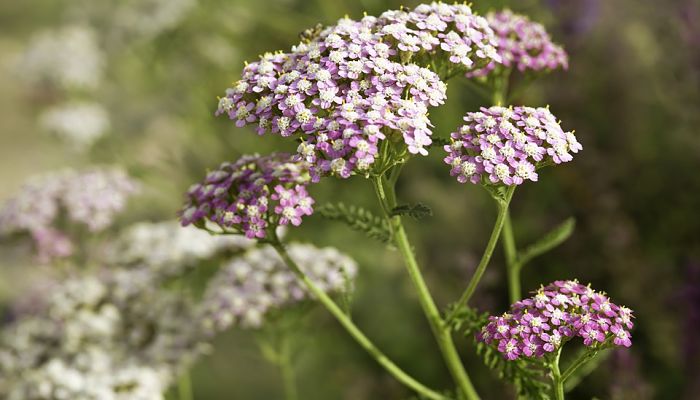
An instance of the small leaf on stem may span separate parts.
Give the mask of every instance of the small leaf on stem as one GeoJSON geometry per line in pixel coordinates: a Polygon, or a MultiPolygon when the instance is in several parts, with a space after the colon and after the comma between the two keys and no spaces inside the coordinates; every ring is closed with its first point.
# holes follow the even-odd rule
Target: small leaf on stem
{"type": "Polygon", "coordinates": [[[521,267],[534,258],[543,254],[551,250],[559,245],[569,238],[575,227],[575,219],[572,216],[553,229],[540,239],[523,250],[520,254],[518,261],[519,266],[521,267]]]}

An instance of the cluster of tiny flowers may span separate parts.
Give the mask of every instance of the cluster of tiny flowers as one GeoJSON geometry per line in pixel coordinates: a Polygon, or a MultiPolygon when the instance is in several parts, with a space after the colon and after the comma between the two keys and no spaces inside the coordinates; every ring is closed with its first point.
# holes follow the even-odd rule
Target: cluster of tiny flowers
{"type": "MultiPolygon", "coordinates": [[[[271,246],[252,250],[240,257],[235,258],[225,265],[209,285],[203,299],[201,313],[202,323],[207,331],[214,333],[224,330],[232,325],[250,328],[260,327],[265,321],[266,314],[274,310],[297,303],[311,296],[271,246]]],[[[330,293],[343,292],[350,289],[357,272],[356,262],[334,248],[318,248],[305,244],[290,244],[288,248],[290,256],[316,285],[324,291],[330,293]]]]}
{"type": "Polygon", "coordinates": [[[55,285],[42,301],[45,306],[27,315],[16,316],[16,320],[5,329],[0,341],[0,397],[19,400],[30,399],[135,399],[158,400],[182,368],[202,352],[201,331],[191,325],[195,308],[180,296],[156,288],[159,283],[147,270],[113,270],[101,276],[74,277],[55,285]]]}
{"type": "Polygon", "coordinates": [[[178,276],[201,261],[210,259],[222,253],[233,253],[243,251],[255,245],[256,241],[237,235],[212,235],[193,226],[183,227],[175,220],[155,223],[147,222],[138,223],[131,226],[118,237],[106,250],[106,259],[111,264],[147,267],[155,273],[168,277],[178,276]]]}
{"type": "Polygon", "coordinates": [[[314,201],[307,192],[307,187],[310,181],[307,163],[300,161],[288,154],[277,153],[268,156],[246,155],[233,163],[223,163],[219,168],[208,173],[203,183],[192,185],[186,195],[187,199],[181,215],[182,226],[193,224],[200,226],[208,221],[218,224],[221,228],[233,228],[251,238],[265,238],[268,227],[291,224],[298,227],[303,217],[312,214],[314,201]]]}
{"type": "Polygon", "coordinates": [[[498,39],[498,53],[501,59],[501,64],[493,62],[481,69],[468,73],[467,76],[484,76],[500,66],[507,68],[517,68],[520,72],[533,71],[531,72],[549,71],[560,68],[568,69],[568,56],[562,47],[552,42],[543,25],[529,20],[526,16],[513,13],[510,9],[501,11],[489,13],[487,17],[490,26],[496,34],[498,39]]]}
{"type": "Polygon", "coordinates": [[[71,89],[90,90],[96,88],[102,80],[104,65],[105,67],[104,56],[100,48],[95,31],[85,26],[77,25],[64,27],[58,30],[42,32],[31,40],[18,68],[23,77],[44,89],[43,85],[47,84],[63,89],[71,89]]]}
{"type": "Polygon", "coordinates": [[[515,360],[522,357],[541,357],[558,349],[567,341],[574,337],[581,337],[585,346],[593,347],[612,344],[627,347],[631,346],[632,312],[629,308],[612,303],[607,296],[575,281],[557,281],[538,290],[533,297],[514,303],[508,312],[500,316],[491,316],[488,323],[477,335],[477,340],[493,346],[509,360],[515,360]]]}
{"type": "Polygon", "coordinates": [[[110,127],[110,120],[107,111],[100,105],[96,103],[83,102],[61,105],[50,108],[43,112],[40,117],[40,125],[47,131],[54,134],[74,147],[79,150],[86,149],[106,133],[110,127]]]}
{"type": "Polygon", "coordinates": [[[444,104],[446,86],[436,72],[418,65],[429,65],[432,59],[449,60],[461,72],[499,59],[495,49],[495,37],[484,18],[473,15],[469,6],[434,3],[419,6],[412,11],[387,11],[379,17],[367,16],[360,20],[342,19],[334,26],[309,32],[306,38],[289,53],[268,53],[244,68],[241,79],[219,101],[217,114],[227,114],[240,127],[254,123],[259,134],[270,132],[286,137],[296,135],[301,142],[297,150],[299,157],[309,163],[313,180],[329,175],[346,178],[355,173],[367,174],[376,160],[381,141],[392,135],[402,138],[411,154],[427,154],[426,146],[431,144],[432,126],[428,117],[428,107],[444,104]]]}
{"type": "Polygon", "coordinates": [[[115,365],[110,355],[93,349],[82,354],[78,354],[69,361],[54,358],[38,368],[25,371],[20,381],[12,381],[9,389],[5,391],[0,386],[0,393],[6,393],[8,400],[32,400],[36,399],[55,400],[162,400],[170,382],[164,373],[156,369],[132,364],[115,365]]]}
{"type": "Polygon", "coordinates": [[[457,177],[458,182],[486,183],[510,185],[518,185],[527,180],[538,181],[537,168],[552,163],[558,164],[572,160],[572,154],[582,149],[573,132],[565,132],[548,108],[536,108],[521,106],[507,108],[499,106],[488,108],[482,108],[480,112],[470,112],[463,118],[467,123],[451,134],[451,144],[444,146],[448,155],[444,160],[451,168],[450,174],[457,177]]]}
{"type": "Polygon", "coordinates": [[[72,248],[70,237],[62,230],[66,226],[58,226],[67,222],[84,226],[91,232],[102,231],[111,224],[116,214],[125,208],[128,197],[136,192],[139,186],[123,170],[116,168],[94,168],[82,171],[67,170],[47,174],[32,178],[25,184],[17,195],[6,202],[0,210],[0,234],[29,233],[34,239],[40,258],[50,258],[70,255],[72,248]]]}

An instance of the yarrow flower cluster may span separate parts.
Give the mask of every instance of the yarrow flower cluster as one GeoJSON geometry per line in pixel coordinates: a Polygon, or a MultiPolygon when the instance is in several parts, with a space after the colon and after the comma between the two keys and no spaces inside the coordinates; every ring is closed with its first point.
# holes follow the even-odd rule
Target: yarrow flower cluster
{"type": "Polygon", "coordinates": [[[379,17],[367,16],[360,20],[342,19],[334,26],[309,32],[306,38],[289,53],[267,53],[245,67],[241,79],[220,99],[217,114],[227,114],[240,127],[254,123],[259,134],[270,132],[286,137],[295,135],[302,139],[297,151],[300,158],[309,162],[313,179],[328,175],[346,178],[355,173],[367,174],[377,158],[381,142],[391,136],[403,141],[410,153],[427,154],[426,146],[431,144],[431,124],[428,118],[428,107],[444,103],[446,86],[436,72],[420,66],[449,59],[449,73],[462,72],[500,60],[495,48],[495,38],[485,19],[474,15],[468,6],[434,3],[420,6],[413,10],[387,11],[379,17]]]}
{"type": "Polygon", "coordinates": [[[493,346],[509,360],[515,360],[522,357],[541,357],[558,349],[571,338],[581,337],[585,346],[592,347],[610,345],[631,347],[632,312],[629,308],[615,304],[603,293],[594,290],[575,281],[556,281],[539,289],[533,297],[514,303],[508,312],[500,316],[489,316],[489,322],[477,335],[477,340],[493,346]]]}
{"type": "Polygon", "coordinates": [[[497,68],[516,68],[521,72],[532,71],[530,72],[551,71],[559,68],[568,69],[568,56],[564,49],[553,42],[543,25],[532,21],[526,16],[513,13],[507,9],[502,11],[488,13],[487,18],[489,25],[497,35],[498,41],[498,53],[501,59],[501,63],[491,62],[485,67],[467,74],[469,76],[485,76],[497,68]]]}
{"type": "Polygon", "coordinates": [[[212,235],[193,226],[183,227],[176,221],[155,222],[142,222],[131,226],[118,237],[109,247],[106,252],[106,259],[111,264],[147,267],[152,271],[165,277],[171,277],[180,275],[189,267],[195,266],[198,262],[209,259],[223,253],[233,253],[243,251],[255,245],[256,241],[236,235],[212,235]]]}
{"type": "Polygon", "coordinates": [[[518,185],[527,180],[538,181],[537,168],[552,163],[557,164],[573,160],[572,154],[582,149],[573,132],[565,132],[548,108],[537,108],[521,106],[507,108],[499,106],[488,108],[481,108],[481,112],[470,112],[463,118],[467,123],[451,134],[451,144],[444,147],[448,155],[444,160],[451,168],[450,175],[457,177],[458,182],[486,183],[510,185],[518,185]]]}
{"type": "Polygon", "coordinates": [[[42,32],[33,38],[19,65],[19,71],[25,78],[39,86],[47,84],[63,89],[93,90],[101,83],[105,62],[104,57],[98,42],[97,35],[93,29],[80,25],[74,25],[51,31],[42,32]]]}
{"type": "Polygon", "coordinates": [[[157,288],[159,282],[146,270],[114,270],[100,276],[76,277],[55,285],[46,295],[44,308],[27,315],[19,315],[0,338],[0,397],[20,400],[41,398],[50,400],[71,399],[109,400],[130,399],[159,400],[181,368],[190,364],[202,351],[201,332],[191,322],[194,317],[194,307],[180,296],[157,288]]]}
{"type": "Polygon", "coordinates": [[[71,241],[62,224],[66,222],[83,226],[92,232],[102,231],[111,224],[116,214],[125,208],[128,198],[139,190],[139,185],[122,170],[118,168],[93,168],[82,171],[67,170],[34,177],[25,184],[17,195],[9,200],[0,210],[0,234],[29,233],[34,239],[40,258],[46,261],[51,258],[70,255],[72,248],[71,241]]]}
{"type": "MultiPolygon", "coordinates": [[[[201,317],[204,325],[209,332],[219,332],[232,325],[248,328],[256,328],[261,326],[269,312],[310,298],[310,294],[271,246],[252,250],[244,255],[233,259],[225,265],[210,283],[202,300],[201,317]]],[[[311,245],[294,243],[287,246],[290,256],[310,279],[322,290],[329,293],[345,292],[351,287],[357,272],[357,266],[354,260],[333,248],[317,248],[311,245]]]]}
{"type": "Polygon", "coordinates": [[[106,133],[110,126],[109,114],[102,106],[96,103],[84,102],[78,102],[56,106],[48,109],[41,114],[40,119],[40,123],[45,130],[54,134],[74,147],[79,150],[86,149],[106,133]]]}
{"type": "Polygon", "coordinates": [[[314,200],[309,195],[306,188],[310,181],[307,163],[296,160],[288,154],[277,153],[268,156],[246,155],[233,163],[225,162],[217,169],[208,173],[203,183],[193,185],[188,191],[186,203],[181,214],[182,225],[196,224],[200,226],[208,221],[218,224],[222,228],[233,228],[249,238],[264,238],[268,227],[291,224],[296,226],[300,225],[303,216],[312,215],[314,200]]]}

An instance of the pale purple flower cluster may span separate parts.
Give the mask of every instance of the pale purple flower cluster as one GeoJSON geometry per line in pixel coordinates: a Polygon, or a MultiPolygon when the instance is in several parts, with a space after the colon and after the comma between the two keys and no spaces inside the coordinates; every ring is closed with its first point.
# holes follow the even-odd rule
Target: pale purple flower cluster
{"type": "Polygon", "coordinates": [[[225,229],[232,228],[250,238],[265,238],[268,227],[291,224],[297,226],[301,223],[302,217],[312,214],[314,201],[307,192],[307,186],[310,181],[307,164],[302,161],[297,161],[290,154],[276,153],[268,156],[244,155],[234,163],[224,162],[219,168],[208,173],[203,182],[194,185],[188,190],[186,203],[180,215],[183,226],[194,224],[200,226],[210,221],[225,229]]]}
{"type": "Polygon", "coordinates": [[[487,17],[489,25],[496,33],[498,40],[498,53],[501,59],[501,63],[492,62],[482,69],[467,73],[467,76],[485,76],[499,67],[510,68],[515,68],[521,72],[532,71],[532,72],[549,71],[561,68],[568,69],[568,56],[563,48],[553,42],[543,25],[532,21],[526,16],[513,13],[507,9],[502,11],[489,13],[487,17]]]}
{"type": "Polygon", "coordinates": [[[623,346],[627,347],[631,346],[632,312],[629,308],[612,303],[606,295],[581,284],[575,281],[557,281],[539,289],[533,297],[519,301],[513,304],[508,312],[500,316],[491,316],[488,323],[477,335],[477,340],[493,346],[509,360],[515,360],[522,357],[541,357],[558,349],[567,341],[574,337],[581,337],[585,346],[593,347],[607,345],[623,346]]]}
{"type": "Polygon", "coordinates": [[[572,154],[582,149],[573,132],[565,132],[548,108],[535,108],[523,106],[509,107],[494,106],[490,108],[481,108],[481,112],[470,112],[463,118],[467,123],[451,134],[451,144],[444,147],[448,155],[444,160],[451,168],[450,174],[457,177],[458,182],[486,183],[510,185],[520,185],[526,180],[538,181],[537,168],[552,163],[558,164],[572,160],[572,154]]]}
{"type": "Polygon", "coordinates": [[[412,11],[387,11],[379,17],[366,16],[358,22],[345,17],[333,26],[311,33],[289,53],[268,53],[244,68],[241,79],[219,101],[217,114],[227,114],[239,127],[254,124],[259,134],[270,132],[286,137],[295,135],[301,142],[297,150],[300,158],[309,162],[312,178],[316,181],[322,176],[332,175],[346,178],[355,173],[368,173],[376,160],[381,142],[389,136],[400,136],[411,154],[427,154],[426,146],[431,144],[432,126],[428,118],[428,107],[444,104],[446,87],[437,72],[420,65],[454,64],[454,68],[443,68],[448,72],[455,69],[463,72],[499,59],[495,46],[495,37],[484,18],[473,15],[469,6],[435,3],[419,6],[412,11]]]}
{"type": "MultiPolygon", "coordinates": [[[[226,329],[232,325],[247,328],[258,328],[264,323],[267,315],[272,311],[309,299],[310,295],[288,266],[282,260],[273,248],[267,247],[250,250],[242,256],[234,258],[222,268],[209,285],[204,295],[201,305],[201,321],[207,331],[212,334],[226,329]]],[[[353,259],[333,248],[317,248],[311,245],[294,243],[287,246],[290,256],[310,279],[322,290],[328,293],[339,293],[351,288],[357,271],[357,265],[353,259]]]]}
{"type": "Polygon", "coordinates": [[[19,193],[8,201],[0,210],[0,234],[28,233],[32,236],[37,247],[39,258],[45,262],[52,258],[69,256],[73,250],[72,242],[67,233],[65,223],[75,224],[84,226],[91,232],[102,231],[112,223],[116,214],[125,208],[128,198],[139,190],[139,185],[122,170],[118,168],[95,168],[83,171],[67,170],[34,177],[23,186],[19,193]]]}

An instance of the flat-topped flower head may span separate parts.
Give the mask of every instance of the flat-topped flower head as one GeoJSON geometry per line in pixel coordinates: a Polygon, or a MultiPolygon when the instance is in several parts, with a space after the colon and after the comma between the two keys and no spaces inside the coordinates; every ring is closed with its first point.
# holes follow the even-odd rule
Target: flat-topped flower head
{"type": "Polygon", "coordinates": [[[566,342],[576,337],[582,338],[584,346],[599,348],[605,346],[631,346],[632,313],[630,309],[613,303],[606,295],[581,284],[575,281],[556,281],[534,292],[532,297],[514,303],[507,312],[501,316],[491,316],[488,323],[477,336],[477,340],[493,346],[509,360],[531,357],[540,357],[556,351],[566,342]]]}
{"type": "Polygon", "coordinates": [[[499,58],[495,49],[495,37],[485,19],[472,14],[469,6],[434,3],[418,6],[415,10],[387,11],[379,17],[366,16],[359,21],[343,18],[334,25],[308,35],[288,53],[265,53],[257,62],[246,64],[241,77],[219,102],[217,114],[225,114],[239,126],[254,125],[259,134],[269,133],[299,138],[298,157],[310,163],[310,170],[314,181],[328,175],[346,178],[356,173],[368,174],[377,160],[382,141],[391,138],[393,142],[403,142],[406,152],[427,155],[427,146],[431,144],[432,126],[428,117],[428,107],[441,105],[445,100],[446,86],[438,73],[452,74],[482,67],[499,58]],[[428,69],[424,65],[440,65],[440,71],[428,69]]]}
{"type": "Polygon", "coordinates": [[[567,162],[573,159],[572,153],[576,153],[583,148],[572,132],[565,132],[548,108],[537,108],[521,106],[507,108],[498,106],[483,108],[478,112],[470,112],[463,118],[467,123],[451,134],[451,143],[443,148],[449,154],[444,160],[451,168],[450,175],[456,177],[459,182],[506,185],[521,185],[525,180],[538,181],[537,169],[546,165],[567,162]]]}
{"type": "Polygon", "coordinates": [[[73,247],[66,224],[82,226],[91,232],[99,232],[111,225],[116,215],[126,207],[128,198],[139,190],[139,185],[120,168],[93,168],[81,171],[67,170],[46,174],[31,178],[14,197],[7,201],[0,210],[0,234],[28,233],[34,240],[40,260],[47,261],[53,258],[71,256],[73,247]]]}
{"type": "Polygon", "coordinates": [[[314,201],[307,192],[307,187],[310,181],[307,163],[296,159],[288,154],[276,153],[268,156],[250,155],[243,156],[233,163],[225,162],[218,168],[208,173],[203,182],[193,185],[186,194],[186,203],[180,214],[183,227],[192,224],[202,227],[207,221],[217,224],[224,230],[232,229],[250,238],[266,238],[268,229],[281,225],[300,225],[302,218],[312,214],[314,201]]]}
{"type": "Polygon", "coordinates": [[[468,73],[467,76],[485,76],[497,69],[506,68],[512,68],[522,72],[545,72],[557,69],[568,69],[568,56],[563,48],[553,42],[543,25],[532,21],[526,16],[513,13],[511,10],[506,9],[498,12],[492,12],[487,15],[489,26],[496,32],[498,43],[497,50],[502,63],[493,62],[483,68],[468,73]]]}
{"type": "MultiPolygon", "coordinates": [[[[209,332],[215,333],[225,329],[232,325],[247,328],[259,328],[265,321],[266,315],[270,312],[309,299],[310,295],[272,247],[266,247],[251,250],[227,263],[211,282],[205,292],[201,307],[201,321],[209,332]]],[[[354,260],[333,248],[318,248],[305,244],[292,244],[287,247],[291,257],[311,280],[321,289],[328,293],[341,293],[351,288],[357,271],[357,266],[354,260]]]]}

